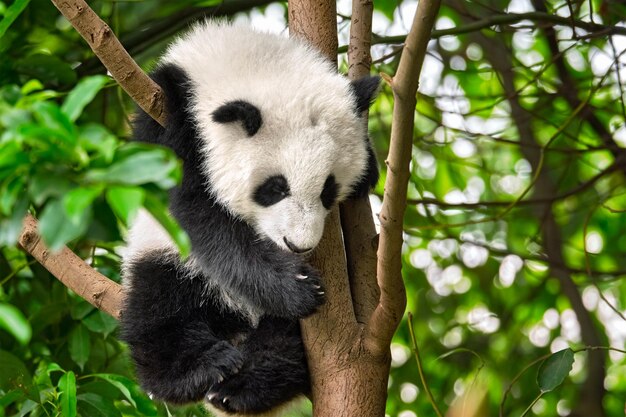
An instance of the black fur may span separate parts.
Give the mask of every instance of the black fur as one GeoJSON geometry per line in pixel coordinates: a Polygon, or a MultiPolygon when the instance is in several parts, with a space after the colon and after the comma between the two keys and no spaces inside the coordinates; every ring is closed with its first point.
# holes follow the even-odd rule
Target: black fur
{"type": "Polygon", "coordinates": [[[191,276],[183,269],[174,253],[157,251],[131,264],[127,273],[134,279],[126,296],[123,318],[123,338],[130,344],[138,375],[144,388],[158,398],[175,403],[198,401],[210,397],[215,406],[228,411],[247,412],[261,412],[276,406],[288,399],[309,391],[309,380],[304,351],[297,321],[280,318],[264,317],[255,329],[242,317],[225,308],[219,294],[209,288],[202,276],[191,276]]]}
{"type": "Polygon", "coordinates": [[[368,154],[367,169],[359,182],[355,186],[350,196],[351,199],[362,198],[366,197],[371,189],[378,183],[379,178],[379,174],[376,157],[368,138],[364,139],[368,141],[367,146],[368,154]]]}
{"type": "MultiPolygon", "coordinates": [[[[380,77],[376,76],[367,76],[351,82],[351,87],[356,100],[356,112],[360,115],[369,108],[376,96],[380,83],[380,77]]],[[[362,198],[367,196],[370,189],[374,187],[377,183],[379,178],[379,172],[374,151],[368,138],[364,138],[367,142],[368,156],[367,169],[360,181],[354,188],[350,198],[362,198]]]]}
{"type": "Polygon", "coordinates": [[[244,128],[250,137],[254,135],[259,130],[262,125],[262,119],[261,114],[258,108],[250,103],[243,100],[237,100],[226,103],[212,113],[213,121],[220,123],[229,123],[237,121],[241,121],[244,128]]]}
{"type": "Polygon", "coordinates": [[[335,201],[337,197],[338,193],[338,188],[335,179],[334,175],[330,175],[327,179],[324,184],[322,192],[320,197],[323,205],[326,209],[330,209],[332,205],[335,201]]]}
{"type": "Polygon", "coordinates": [[[289,195],[290,192],[288,183],[286,179],[283,175],[277,175],[269,178],[262,183],[254,192],[253,198],[256,203],[264,207],[268,207],[277,203],[289,195]]]}
{"type": "Polygon", "coordinates": [[[380,77],[376,76],[367,76],[351,82],[351,87],[356,99],[356,110],[359,115],[369,108],[376,96],[376,93],[380,84],[380,77]]]}
{"type": "MultiPolygon", "coordinates": [[[[309,392],[309,377],[297,320],[313,313],[324,301],[319,273],[300,256],[282,250],[272,241],[260,238],[248,223],[231,216],[206,188],[205,178],[201,172],[200,141],[194,120],[188,109],[188,93],[192,87],[184,71],[172,64],[159,66],[152,76],[164,90],[168,114],[167,127],[161,127],[141,110],[134,123],[135,139],[171,147],[183,161],[183,179],[181,185],[170,191],[170,211],[190,237],[196,266],[192,271],[183,266],[177,254],[154,250],[126,264],[126,279],[132,280],[125,299],[121,324],[123,339],[128,342],[142,386],[157,398],[178,404],[205,399],[225,411],[251,413],[266,411],[300,394],[309,392]],[[242,313],[233,311],[223,297],[224,292],[239,303],[251,305],[263,315],[256,327],[242,313]]],[[[373,174],[369,171],[360,186],[368,188],[373,174]]],[[[370,169],[376,170],[376,163],[370,148],[370,169]]],[[[330,184],[326,193],[331,197],[333,189],[330,184]]]]}

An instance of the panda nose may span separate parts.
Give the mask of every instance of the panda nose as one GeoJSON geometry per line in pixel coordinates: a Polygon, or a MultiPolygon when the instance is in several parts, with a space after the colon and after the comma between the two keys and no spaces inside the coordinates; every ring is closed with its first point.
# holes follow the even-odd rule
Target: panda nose
{"type": "Polygon", "coordinates": [[[288,240],[286,237],[283,237],[283,240],[288,248],[293,252],[298,254],[302,254],[310,251],[314,248],[309,248],[303,249],[299,248],[288,240]]]}

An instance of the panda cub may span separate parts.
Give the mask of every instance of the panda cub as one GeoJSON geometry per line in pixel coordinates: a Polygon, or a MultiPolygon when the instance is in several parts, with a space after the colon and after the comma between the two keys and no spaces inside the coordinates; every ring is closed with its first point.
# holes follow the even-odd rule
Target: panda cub
{"type": "Polygon", "coordinates": [[[182,261],[173,242],[153,218],[141,212],[131,229],[123,269],[126,295],[122,319],[122,338],[128,343],[141,386],[155,397],[175,404],[205,400],[222,414],[263,414],[311,390],[298,320],[311,314],[325,301],[320,273],[307,263],[305,255],[315,248],[322,236],[326,216],[334,205],[348,198],[366,195],[379,176],[362,115],[372,101],[379,84],[377,76],[351,82],[336,73],[334,66],[305,42],[254,31],[248,28],[209,21],[198,25],[170,46],[152,75],[166,95],[167,126],[163,128],[141,111],[134,122],[134,139],[170,147],[183,162],[183,182],[170,192],[170,212],[191,238],[192,254],[182,261]]]}

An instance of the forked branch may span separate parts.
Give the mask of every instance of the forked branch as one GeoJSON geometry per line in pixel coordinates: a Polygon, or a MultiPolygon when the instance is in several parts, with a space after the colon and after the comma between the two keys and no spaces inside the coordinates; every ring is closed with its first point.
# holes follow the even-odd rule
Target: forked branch
{"type": "Polygon", "coordinates": [[[87,42],[96,55],[118,83],[141,108],[155,120],[164,127],[166,120],[164,105],[164,95],[160,88],[137,64],[123,47],[110,28],[88,5],[84,0],[51,0],[56,7],[69,21],[87,42]]]}
{"type": "Polygon", "coordinates": [[[414,116],[419,76],[424,59],[426,50],[440,5],[440,0],[421,0],[419,4],[403,50],[396,75],[388,80],[394,96],[394,104],[389,154],[387,161],[387,175],[383,203],[379,217],[381,226],[378,253],[377,278],[381,293],[379,302],[368,324],[366,342],[369,348],[375,351],[387,350],[394,332],[403,315],[406,305],[406,294],[401,272],[401,262],[403,218],[406,207],[407,189],[410,174],[409,167],[412,151],[414,116]]]}

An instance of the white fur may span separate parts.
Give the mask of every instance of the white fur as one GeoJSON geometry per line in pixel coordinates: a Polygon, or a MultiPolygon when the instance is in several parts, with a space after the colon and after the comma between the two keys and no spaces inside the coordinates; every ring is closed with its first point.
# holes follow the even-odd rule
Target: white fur
{"type": "Polygon", "coordinates": [[[320,194],[328,175],[333,174],[339,187],[338,201],[344,200],[365,169],[367,161],[366,134],[364,124],[356,115],[354,99],[347,79],[337,74],[335,68],[317,52],[300,41],[260,32],[245,27],[207,21],[179,39],[168,50],[162,61],[180,66],[191,79],[191,105],[200,133],[203,138],[204,169],[217,199],[234,214],[249,222],[263,236],[271,239],[286,250],[283,236],[299,248],[310,248],[316,246],[322,235],[327,210],[321,205],[320,194]],[[263,121],[262,128],[252,137],[248,137],[240,123],[221,124],[213,122],[211,115],[220,105],[233,100],[246,100],[260,109],[263,121]],[[280,174],[286,176],[292,195],[271,207],[262,207],[252,201],[254,191],[267,177],[280,174]]]}
{"type": "MultiPolygon", "coordinates": [[[[140,209],[132,224],[127,237],[128,244],[122,253],[124,267],[128,266],[134,259],[139,259],[142,255],[157,250],[164,251],[174,257],[178,257],[177,247],[167,232],[155,218],[146,209],[140,209]]],[[[220,299],[226,307],[239,312],[247,317],[252,326],[256,327],[263,313],[256,304],[239,296],[234,297],[223,288],[218,277],[208,277],[207,283],[207,290],[217,291],[221,294],[220,299]]],[[[185,270],[189,272],[189,276],[194,276],[200,273],[201,269],[193,252],[186,260],[184,264],[185,270]]],[[[123,271],[124,278],[123,283],[126,287],[132,285],[132,274],[123,271]]]]}

